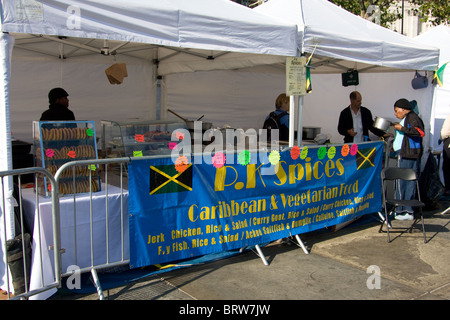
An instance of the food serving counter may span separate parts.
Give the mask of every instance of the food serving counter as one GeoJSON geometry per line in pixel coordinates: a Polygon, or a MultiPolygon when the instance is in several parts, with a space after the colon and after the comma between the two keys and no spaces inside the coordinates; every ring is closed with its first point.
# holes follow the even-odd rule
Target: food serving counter
{"type": "MultiPolygon", "coordinates": [[[[92,194],[92,203],[90,193],[76,194],[74,203],[74,196],[63,197],[59,199],[60,206],[61,248],[65,251],[62,255],[62,272],[66,273],[69,266],[75,266],[82,268],[100,264],[118,262],[129,259],[128,205],[128,192],[117,187],[103,184],[101,191],[92,194]],[[92,222],[92,235],[91,232],[91,220],[92,222]]],[[[50,198],[39,196],[36,204],[36,194],[31,187],[22,191],[22,201],[25,224],[32,235],[32,261],[30,281],[30,290],[39,288],[54,281],[54,252],[50,249],[53,242],[52,215],[52,203],[50,198]]],[[[56,291],[52,290],[32,297],[32,299],[45,299],[56,291]]]]}

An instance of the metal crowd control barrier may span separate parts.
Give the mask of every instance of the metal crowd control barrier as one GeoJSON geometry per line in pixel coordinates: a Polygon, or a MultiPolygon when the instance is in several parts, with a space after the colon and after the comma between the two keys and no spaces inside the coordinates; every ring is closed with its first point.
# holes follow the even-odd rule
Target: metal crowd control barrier
{"type": "MultiPolygon", "coordinates": [[[[21,175],[33,173],[35,177],[35,185],[37,185],[37,174],[44,174],[51,185],[52,226],[53,236],[51,248],[39,248],[41,283],[44,283],[42,256],[42,250],[54,250],[54,282],[44,285],[40,288],[29,291],[27,287],[24,294],[16,295],[13,299],[24,299],[51,289],[61,287],[62,278],[74,276],[74,270],[63,271],[62,254],[74,254],[69,257],[69,265],[77,266],[78,249],[77,244],[77,226],[76,222],[77,208],[77,192],[59,199],[59,192],[61,179],[72,178],[73,190],[76,190],[76,177],[77,167],[84,167],[89,166],[89,190],[83,194],[89,197],[90,264],[76,270],[79,274],[87,272],[91,273],[99,298],[103,300],[103,293],[97,273],[98,270],[123,266],[129,264],[129,258],[125,259],[125,247],[124,224],[125,218],[128,219],[128,211],[125,212],[123,200],[124,192],[123,178],[127,171],[126,165],[134,160],[154,159],[166,157],[168,155],[159,155],[157,156],[147,156],[136,158],[127,157],[92,160],[83,160],[67,162],[59,168],[53,177],[49,171],[39,167],[0,172],[0,177],[18,175],[19,187],[21,183],[21,175]],[[106,215],[105,219],[106,229],[105,238],[106,248],[106,262],[96,264],[94,260],[93,222],[93,213],[92,201],[94,195],[92,181],[92,165],[99,169],[102,165],[101,176],[105,193],[105,209],[106,215]],[[120,187],[120,230],[121,258],[111,262],[109,256],[110,250],[108,238],[110,238],[108,193],[110,165],[120,165],[120,171],[118,176],[120,187]],[[67,200],[72,197],[73,201],[74,219],[73,227],[74,241],[74,252],[62,247],[61,238],[61,199],[67,200]]],[[[297,241],[297,245],[307,254],[309,253],[298,235],[293,235],[297,241]]],[[[39,209],[39,196],[36,192],[36,214],[35,218],[40,224],[39,209]]],[[[264,264],[268,265],[260,246],[256,245],[257,254],[262,260],[264,264]]],[[[19,188],[19,196],[20,219],[23,223],[22,199],[21,188],[19,188]]],[[[40,225],[38,235],[34,230],[34,235],[40,238],[40,225]]],[[[6,197],[3,192],[3,203],[6,197]]],[[[6,253],[6,242],[3,249],[6,253]]],[[[4,189],[2,179],[2,190],[4,189]]]]}
{"type": "MultiPolygon", "coordinates": [[[[18,204],[18,213],[19,217],[16,217],[16,222],[20,226],[15,226],[16,231],[20,227],[19,233],[16,237],[20,236],[21,248],[22,251],[14,254],[15,258],[20,267],[18,272],[12,273],[8,253],[8,243],[4,240],[3,246],[5,269],[7,288],[7,298],[13,300],[22,299],[26,299],[31,296],[44,292],[51,289],[60,287],[61,279],[61,262],[59,254],[54,254],[54,281],[37,289],[29,290],[29,275],[27,271],[31,269],[31,258],[27,259],[27,250],[25,242],[24,219],[24,215],[22,203],[22,175],[33,174],[35,183],[37,186],[37,179],[40,174],[46,176],[51,186],[52,219],[53,239],[55,253],[60,252],[59,215],[59,209],[58,194],[53,190],[57,190],[55,180],[51,173],[45,169],[37,167],[32,168],[18,169],[0,172],[1,181],[2,203],[2,208],[6,208],[7,190],[5,190],[5,179],[12,179],[17,176],[17,182],[18,188],[16,197],[18,204]],[[10,278],[12,275],[20,277],[20,268],[23,270],[23,280],[19,278],[24,284],[24,292],[11,297],[11,291],[10,278]],[[20,262],[20,254],[23,258],[20,262]]],[[[4,239],[6,240],[7,236],[6,229],[7,229],[6,216],[7,212],[3,212],[3,221],[4,239]]],[[[35,219],[39,219],[39,198],[37,195],[35,199],[37,209],[35,219]]],[[[39,256],[42,260],[42,251],[48,248],[42,248],[39,244],[39,256]]],[[[41,268],[40,273],[41,283],[44,283],[43,278],[43,271],[41,268]]],[[[36,231],[40,234],[40,228],[36,231]]]]}
{"type": "MultiPolygon", "coordinates": [[[[168,155],[158,155],[156,156],[147,156],[135,158],[128,157],[92,160],[74,161],[66,163],[58,169],[55,175],[55,179],[58,187],[64,171],[72,169],[74,176],[76,171],[75,167],[80,166],[105,165],[103,182],[106,187],[108,186],[109,172],[108,165],[111,164],[120,165],[120,171],[121,209],[121,230],[123,231],[124,214],[129,214],[123,211],[123,175],[128,171],[124,166],[134,160],[138,161],[140,160],[164,158],[168,155]]],[[[106,263],[100,264],[95,264],[93,254],[92,255],[94,249],[92,224],[93,224],[92,218],[93,214],[92,209],[92,187],[91,183],[89,193],[91,198],[90,203],[90,229],[91,261],[91,266],[80,268],[79,273],[90,272],[97,290],[100,300],[104,299],[100,282],[97,275],[97,270],[121,266],[129,264],[129,259],[124,259],[124,236],[122,232],[121,237],[121,244],[122,258],[120,261],[110,262],[108,258],[109,250],[108,240],[109,236],[108,223],[108,189],[106,189],[105,203],[107,216],[105,223],[106,223],[106,249],[107,259],[106,263]]],[[[262,260],[265,265],[268,265],[263,253],[259,245],[256,245],[257,254],[262,260]]],[[[294,235],[298,245],[307,254],[309,253],[298,235],[294,235]]],[[[71,276],[72,272],[62,273],[62,277],[71,276]]],[[[76,194],[73,194],[74,210],[75,211],[75,202],[76,194]]],[[[67,252],[67,247],[62,250],[67,252]]],[[[75,266],[77,261],[72,261],[75,266]]],[[[75,252],[75,258],[77,255],[75,252]]]]}
{"type": "MultiPolygon", "coordinates": [[[[128,219],[128,211],[124,211],[123,197],[124,193],[123,177],[126,170],[125,165],[131,161],[129,157],[117,158],[91,160],[83,160],[67,162],[59,168],[55,175],[55,179],[58,187],[63,174],[67,177],[67,172],[72,171],[73,190],[76,190],[75,177],[76,167],[87,167],[92,168],[92,166],[98,167],[104,164],[103,175],[104,173],[103,181],[105,189],[105,213],[106,211],[105,223],[106,263],[96,264],[94,261],[94,244],[93,237],[94,233],[93,226],[93,195],[92,174],[92,170],[89,170],[89,217],[90,239],[90,266],[79,268],[78,273],[91,272],[92,277],[100,299],[103,300],[103,294],[100,282],[97,275],[97,270],[116,267],[129,264],[129,259],[125,259],[125,254],[124,219],[128,219]],[[120,230],[121,258],[117,261],[111,262],[109,254],[110,253],[109,240],[110,236],[109,223],[109,202],[108,198],[109,186],[109,164],[120,165],[120,173],[119,177],[120,189],[120,230]]],[[[78,248],[77,247],[77,232],[76,217],[77,213],[76,206],[76,195],[75,191],[72,196],[74,208],[74,253],[75,261],[72,261],[72,265],[77,265],[78,248]]],[[[63,272],[62,277],[70,276],[73,272],[63,272]]],[[[67,248],[62,249],[67,251],[67,248]]]]}

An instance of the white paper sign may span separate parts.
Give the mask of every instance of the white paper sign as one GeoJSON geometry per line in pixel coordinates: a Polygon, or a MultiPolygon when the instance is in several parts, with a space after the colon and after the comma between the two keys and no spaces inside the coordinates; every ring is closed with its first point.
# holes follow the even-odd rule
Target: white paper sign
{"type": "Polygon", "coordinates": [[[295,95],[306,95],[306,66],[305,68],[306,61],[306,57],[288,57],[286,60],[286,94],[290,96],[295,95]]]}

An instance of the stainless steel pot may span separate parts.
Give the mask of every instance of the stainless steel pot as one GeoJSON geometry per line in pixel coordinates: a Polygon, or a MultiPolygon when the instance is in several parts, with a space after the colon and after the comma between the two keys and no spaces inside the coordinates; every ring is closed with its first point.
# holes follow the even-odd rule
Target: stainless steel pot
{"type": "MultiPolygon", "coordinates": [[[[183,117],[182,117],[173,111],[169,109],[167,110],[170,112],[184,121],[185,121],[186,124],[188,128],[188,130],[194,130],[194,125],[195,125],[193,120],[188,120],[183,117]]],[[[212,128],[212,123],[210,122],[201,122],[202,124],[202,131],[205,131],[212,128]]],[[[197,121],[201,121],[199,120],[203,118],[203,114],[201,117],[196,120],[197,121]]]]}
{"type": "MultiPolygon", "coordinates": [[[[202,131],[205,131],[212,128],[212,123],[210,122],[205,122],[199,121],[202,125],[202,131]]],[[[186,120],[186,124],[189,130],[194,130],[194,122],[196,121],[186,120]]]]}
{"type": "Polygon", "coordinates": [[[385,119],[381,117],[376,117],[375,121],[373,125],[376,128],[383,131],[388,131],[390,126],[393,124],[392,122],[385,119]]]}
{"type": "Polygon", "coordinates": [[[302,140],[313,140],[317,135],[321,133],[321,128],[319,127],[303,127],[302,130],[302,140]]]}

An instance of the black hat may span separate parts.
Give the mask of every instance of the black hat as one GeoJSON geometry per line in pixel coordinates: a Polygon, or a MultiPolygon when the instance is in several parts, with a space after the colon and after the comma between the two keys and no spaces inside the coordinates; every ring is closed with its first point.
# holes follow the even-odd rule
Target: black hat
{"type": "Polygon", "coordinates": [[[58,98],[66,97],[70,95],[63,89],[61,88],[55,88],[49,91],[51,92],[48,93],[49,103],[51,104],[55,102],[58,98]]]}
{"type": "Polygon", "coordinates": [[[407,110],[412,110],[412,107],[410,103],[407,99],[402,98],[402,99],[397,100],[394,105],[394,107],[398,107],[407,110]]]}

